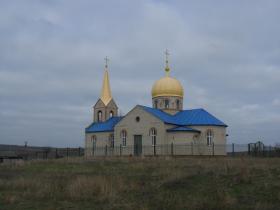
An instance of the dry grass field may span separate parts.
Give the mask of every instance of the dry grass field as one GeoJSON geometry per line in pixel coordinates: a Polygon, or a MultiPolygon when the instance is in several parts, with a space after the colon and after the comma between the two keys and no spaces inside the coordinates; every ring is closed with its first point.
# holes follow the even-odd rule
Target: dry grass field
{"type": "Polygon", "coordinates": [[[221,158],[216,157],[194,158],[151,158],[137,159],[133,158],[111,159],[100,159],[86,160],[80,159],[37,161],[32,161],[13,164],[0,164],[0,210],[43,210],[66,209],[79,209],[83,210],[90,209],[137,209],[141,210],[150,209],[154,210],[173,209],[261,209],[280,209],[280,158],[221,158]]]}

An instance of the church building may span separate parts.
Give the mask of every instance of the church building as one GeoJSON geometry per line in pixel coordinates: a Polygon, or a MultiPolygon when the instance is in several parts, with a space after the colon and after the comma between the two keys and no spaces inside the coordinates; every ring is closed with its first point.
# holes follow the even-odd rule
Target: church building
{"type": "Polygon", "coordinates": [[[85,130],[85,156],[124,155],[134,156],[157,155],[226,155],[226,124],[202,108],[184,110],[183,101],[184,103],[184,88],[178,80],[170,76],[170,69],[166,52],[166,59],[165,76],[154,83],[151,91],[152,101],[152,107],[137,105],[124,116],[118,116],[118,107],[112,96],[109,79],[109,74],[107,62],[105,66],[103,83],[101,95],[93,108],[93,121],[85,130]]]}

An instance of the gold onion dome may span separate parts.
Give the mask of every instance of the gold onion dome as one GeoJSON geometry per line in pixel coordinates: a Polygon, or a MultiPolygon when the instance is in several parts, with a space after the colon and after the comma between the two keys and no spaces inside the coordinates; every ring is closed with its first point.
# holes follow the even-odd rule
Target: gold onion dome
{"type": "Polygon", "coordinates": [[[173,78],[168,75],[166,75],[166,76],[155,82],[152,89],[152,96],[153,98],[161,96],[171,96],[182,97],[182,99],[184,95],[184,91],[183,88],[181,84],[177,79],[173,78]]]}
{"type": "Polygon", "coordinates": [[[155,82],[152,88],[152,98],[158,97],[161,96],[171,96],[182,97],[183,99],[184,94],[184,90],[182,85],[181,84],[178,80],[174,78],[169,76],[170,69],[168,65],[168,51],[166,51],[166,65],[165,69],[166,73],[166,76],[155,82]]]}

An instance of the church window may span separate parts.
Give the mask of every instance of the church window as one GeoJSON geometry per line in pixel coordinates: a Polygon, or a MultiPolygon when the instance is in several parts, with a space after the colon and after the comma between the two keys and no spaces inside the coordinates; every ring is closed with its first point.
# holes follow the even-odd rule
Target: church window
{"type": "Polygon", "coordinates": [[[157,110],[158,106],[158,100],[155,100],[154,105],[154,106],[157,110]]]}
{"type": "Polygon", "coordinates": [[[169,108],[169,100],[167,99],[165,99],[165,108],[169,108]]]}
{"type": "Polygon", "coordinates": [[[98,122],[102,121],[102,111],[98,111],[98,122]]]}
{"type": "Polygon", "coordinates": [[[212,145],[213,141],[213,131],[209,129],[208,131],[207,129],[206,137],[207,141],[207,145],[210,146],[212,145]]]}
{"type": "Polygon", "coordinates": [[[114,135],[112,134],[110,134],[109,139],[109,144],[111,148],[114,148],[114,135]]]}
{"type": "Polygon", "coordinates": [[[177,109],[180,109],[180,102],[177,98],[176,103],[177,109]]]}
{"type": "Polygon", "coordinates": [[[97,139],[95,135],[91,137],[91,141],[93,148],[96,148],[96,143],[97,139]]]}
{"type": "Polygon", "coordinates": [[[111,119],[114,115],[114,112],[112,111],[110,111],[110,117],[111,119]]]}
{"type": "Polygon", "coordinates": [[[126,146],[127,140],[127,132],[124,130],[121,131],[121,132],[122,146],[126,146]]]}
{"type": "Polygon", "coordinates": [[[157,132],[155,128],[151,128],[150,130],[150,134],[152,141],[152,146],[156,146],[156,140],[157,132]]]}

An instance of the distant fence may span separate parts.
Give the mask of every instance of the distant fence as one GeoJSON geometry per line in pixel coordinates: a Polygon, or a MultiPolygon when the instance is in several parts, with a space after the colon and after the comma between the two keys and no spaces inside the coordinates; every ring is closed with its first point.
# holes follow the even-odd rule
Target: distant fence
{"type": "Polygon", "coordinates": [[[6,159],[21,159],[25,160],[38,159],[53,159],[69,157],[75,157],[84,156],[84,149],[80,147],[78,148],[46,148],[26,147],[19,147],[21,148],[0,149],[0,162],[2,162],[6,159]]]}
{"type": "Polygon", "coordinates": [[[217,145],[213,144],[209,146],[207,145],[185,144],[176,145],[172,143],[170,144],[151,146],[123,146],[121,145],[112,147],[108,146],[100,147],[94,147],[85,149],[80,147],[78,148],[44,148],[28,147],[8,148],[0,149],[0,163],[7,159],[21,159],[25,160],[40,159],[53,159],[73,157],[101,157],[124,156],[218,156],[216,155],[225,156],[241,156],[264,157],[280,157],[280,147],[266,146],[262,144],[235,144],[217,145]]]}

